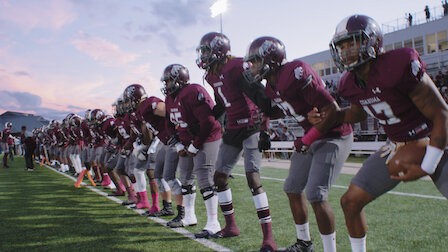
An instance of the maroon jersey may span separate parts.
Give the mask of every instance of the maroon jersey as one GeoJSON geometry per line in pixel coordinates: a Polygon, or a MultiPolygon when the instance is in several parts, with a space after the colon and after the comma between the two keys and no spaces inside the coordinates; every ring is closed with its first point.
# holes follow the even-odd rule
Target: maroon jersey
{"type": "Polygon", "coordinates": [[[125,141],[129,140],[130,136],[131,127],[130,116],[127,114],[126,114],[117,122],[116,120],[118,131],[118,132],[124,141],[125,141]]]}
{"type": "Polygon", "coordinates": [[[338,85],[338,93],[345,99],[352,103],[363,107],[366,112],[370,115],[377,118],[382,125],[387,135],[391,140],[401,142],[413,140],[430,135],[432,126],[432,122],[423,115],[409,98],[409,93],[413,91],[425,72],[426,66],[414,49],[406,48],[396,49],[385,54],[381,55],[371,63],[369,76],[365,88],[360,88],[355,82],[355,74],[350,72],[345,73],[338,85]]]}
{"type": "MultiPolygon", "coordinates": [[[[269,97],[282,109],[284,113],[295,118],[299,125],[303,127],[306,133],[313,125],[307,119],[307,113],[315,107],[321,108],[335,101],[334,98],[326,91],[323,82],[316,72],[306,63],[299,60],[295,60],[282,66],[277,75],[275,89],[267,82],[265,93],[269,97]]],[[[342,124],[336,126],[329,130],[322,138],[337,137],[350,134],[352,131],[351,125],[347,124],[342,124]]]]}
{"type": "Polygon", "coordinates": [[[152,96],[145,99],[139,106],[139,107],[135,113],[136,115],[136,120],[146,124],[147,128],[152,130],[155,135],[166,145],[167,145],[170,136],[172,132],[169,127],[166,127],[166,118],[154,114],[154,110],[156,109],[158,103],[163,101],[156,97],[152,96]]]}
{"type": "Polygon", "coordinates": [[[11,135],[11,130],[9,128],[5,128],[2,132],[2,142],[7,143],[9,144],[9,140],[11,135]]]}
{"type": "Polygon", "coordinates": [[[86,121],[84,120],[82,120],[81,125],[81,130],[84,144],[86,145],[93,142],[92,141],[93,136],[91,134],[91,130],[86,121]]]}
{"type": "Polygon", "coordinates": [[[111,116],[109,116],[105,118],[102,123],[100,129],[101,134],[109,138],[116,138],[118,133],[118,129],[115,123],[115,118],[111,116]]]}
{"type": "Polygon", "coordinates": [[[226,63],[223,67],[220,75],[219,76],[208,73],[205,78],[212,87],[216,97],[218,97],[221,102],[225,107],[228,121],[227,126],[228,129],[234,129],[254,125],[254,118],[259,120],[259,109],[241,90],[239,83],[243,75],[242,76],[244,62],[242,58],[233,58],[226,63]]]}
{"type": "Polygon", "coordinates": [[[214,103],[208,93],[201,85],[195,84],[189,84],[182,88],[176,97],[168,96],[166,98],[166,109],[169,115],[171,122],[176,125],[179,137],[181,141],[184,145],[188,145],[191,143],[198,149],[202,148],[203,143],[215,141],[221,139],[221,127],[218,121],[215,120],[212,110],[214,103]]]}

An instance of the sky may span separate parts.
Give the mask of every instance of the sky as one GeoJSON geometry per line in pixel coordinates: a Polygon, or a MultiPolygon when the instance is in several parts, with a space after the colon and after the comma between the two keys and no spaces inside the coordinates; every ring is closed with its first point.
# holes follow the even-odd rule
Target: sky
{"type": "MultiPolygon", "coordinates": [[[[209,8],[215,0],[4,0],[0,0],[0,112],[13,111],[37,114],[49,119],[61,119],[71,112],[77,113],[83,116],[86,109],[100,108],[110,113],[112,104],[129,84],[138,83],[144,86],[148,95],[162,98],[160,78],[165,67],[176,62],[189,68],[191,82],[202,84],[204,71],[196,66],[196,49],[202,36],[211,31],[220,31],[220,17],[211,18],[209,8]]],[[[222,14],[222,31],[230,40],[233,55],[243,58],[251,41],[261,36],[273,36],[283,41],[286,47],[287,58],[291,60],[326,50],[339,21],[352,14],[363,14],[372,17],[380,24],[391,23],[398,19],[403,22],[406,13],[421,13],[426,5],[432,8],[441,6],[440,0],[374,0],[305,1],[301,0],[228,0],[228,11],[222,14]]]]}

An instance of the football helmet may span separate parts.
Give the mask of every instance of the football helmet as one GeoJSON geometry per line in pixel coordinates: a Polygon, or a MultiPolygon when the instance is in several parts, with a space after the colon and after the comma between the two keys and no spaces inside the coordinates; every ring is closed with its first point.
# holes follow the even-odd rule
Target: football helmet
{"type": "Polygon", "coordinates": [[[70,113],[64,118],[63,123],[64,128],[68,128],[71,124],[71,118],[76,115],[74,113],[70,113]]]}
{"type": "Polygon", "coordinates": [[[353,15],[344,19],[338,24],[334,35],[329,46],[332,57],[336,65],[342,73],[345,70],[352,71],[359,66],[376,57],[384,51],[383,46],[383,34],[378,23],[370,17],[362,15],[353,15]],[[353,45],[349,46],[351,48],[344,48],[340,46],[344,43],[353,41],[353,45]]]}
{"type": "Polygon", "coordinates": [[[129,108],[133,111],[135,111],[137,106],[140,102],[141,101],[147,97],[147,95],[143,86],[139,84],[130,84],[124,91],[123,96],[124,102],[128,104],[129,108]]]}
{"type": "Polygon", "coordinates": [[[95,109],[93,110],[92,110],[91,114],[90,118],[91,116],[91,121],[94,123],[98,123],[102,122],[102,120],[105,116],[104,112],[100,109],[95,109]]]}
{"type": "Polygon", "coordinates": [[[228,38],[224,34],[215,32],[211,32],[206,34],[201,38],[200,43],[196,50],[198,56],[196,62],[199,68],[206,69],[210,68],[215,62],[221,61],[227,57],[230,53],[230,42],[228,38]]]}
{"type": "Polygon", "coordinates": [[[5,125],[5,129],[12,129],[13,126],[11,122],[6,122],[5,125]]]}
{"type": "Polygon", "coordinates": [[[243,72],[243,74],[247,81],[252,82],[258,82],[266,78],[268,74],[270,74],[278,70],[286,61],[286,53],[284,44],[276,38],[272,37],[265,36],[256,39],[251,43],[246,54],[245,61],[249,63],[250,68],[243,72]]]}
{"type": "Polygon", "coordinates": [[[91,113],[92,110],[91,109],[87,109],[84,114],[84,118],[86,121],[90,121],[91,113]]]}
{"type": "Polygon", "coordinates": [[[164,86],[161,90],[163,94],[168,95],[176,95],[179,90],[183,87],[189,83],[189,73],[188,69],[184,66],[179,64],[172,64],[168,66],[165,69],[161,78],[161,80],[164,84],[164,86]]]}
{"type": "Polygon", "coordinates": [[[76,115],[73,115],[70,119],[70,124],[74,127],[79,127],[81,126],[82,118],[78,115],[74,114],[76,115]]]}
{"type": "Polygon", "coordinates": [[[124,102],[123,95],[122,93],[112,105],[113,115],[115,118],[120,117],[124,114],[125,110],[124,109],[124,102]]]}

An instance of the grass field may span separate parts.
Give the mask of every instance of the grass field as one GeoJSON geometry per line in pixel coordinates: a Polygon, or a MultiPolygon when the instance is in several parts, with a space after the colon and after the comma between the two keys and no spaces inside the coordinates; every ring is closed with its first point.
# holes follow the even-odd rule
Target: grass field
{"type": "MultiPolygon", "coordinates": [[[[17,157],[8,170],[0,168],[0,251],[212,251],[212,249],[194,240],[175,232],[148,218],[141,217],[138,213],[92,191],[88,187],[75,188],[72,180],[47,168],[38,166],[35,172],[26,172],[23,158],[17,157]]],[[[448,251],[448,204],[446,200],[439,199],[440,195],[431,181],[419,181],[400,185],[393,191],[406,193],[410,195],[385,194],[367,207],[366,211],[369,228],[367,247],[369,251],[448,251]],[[411,194],[432,195],[436,198],[422,198],[411,194]]],[[[241,232],[239,237],[211,240],[233,251],[255,251],[260,248],[262,235],[251,195],[247,187],[243,167],[236,167],[233,172],[236,178],[229,181],[232,191],[237,222],[241,232]]],[[[268,194],[273,223],[274,237],[279,247],[286,247],[295,242],[295,230],[286,195],[282,192],[283,180],[287,175],[287,170],[270,168],[262,168],[263,185],[268,194]]],[[[342,211],[339,205],[339,200],[349,183],[352,176],[342,174],[330,194],[330,200],[336,215],[337,241],[338,251],[351,251],[342,211]]],[[[201,196],[198,190],[196,204],[196,212],[199,224],[185,229],[193,233],[201,230],[205,223],[205,209],[201,196]]],[[[322,246],[312,209],[310,208],[310,227],[314,245],[317,251],[322,251],[322,246]]],[[[220,223],[225,224],[221,213],[219,213],[220,223]]]]}

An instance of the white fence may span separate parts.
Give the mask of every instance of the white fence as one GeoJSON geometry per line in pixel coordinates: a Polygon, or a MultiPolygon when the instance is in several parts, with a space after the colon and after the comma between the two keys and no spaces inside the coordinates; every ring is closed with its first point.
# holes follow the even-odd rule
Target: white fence
{"type": "MultiPolygon", "coordinates": [[[[371,141],[367,142],[353,142],[352,148],[350,154],[372,154],[375,152],[387,142],[383,141],[371,141]]],[[[271,149],[270,149],[264,152],[294,152],[293,147],[295,142],[291,141],[272,141],[271,144],[271,149]]]]}

